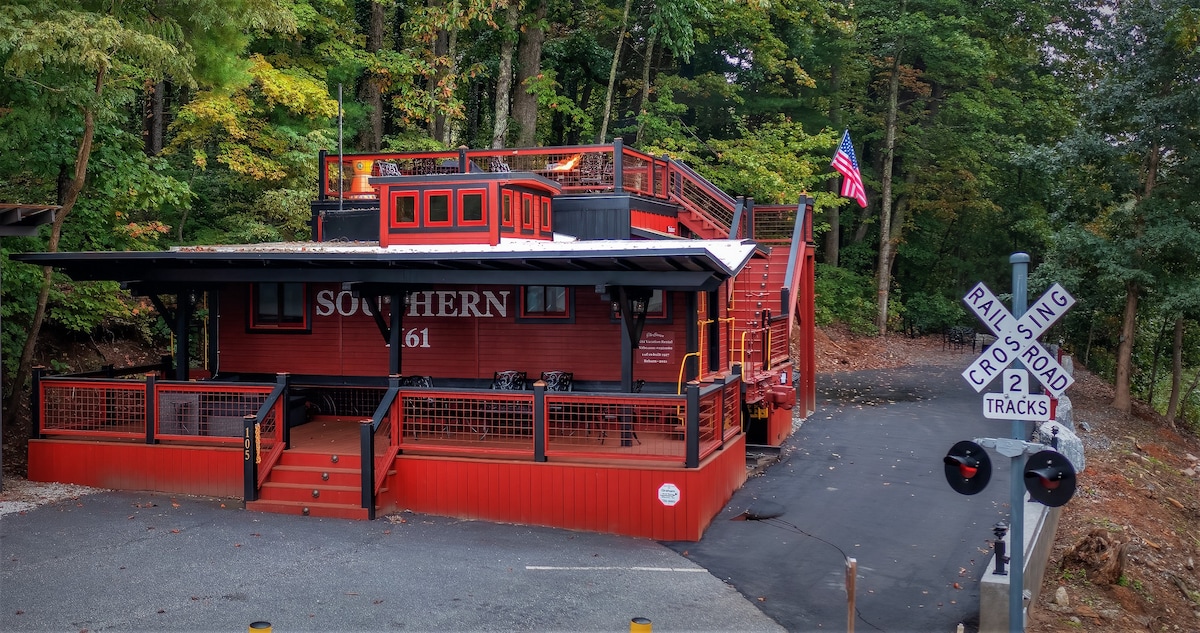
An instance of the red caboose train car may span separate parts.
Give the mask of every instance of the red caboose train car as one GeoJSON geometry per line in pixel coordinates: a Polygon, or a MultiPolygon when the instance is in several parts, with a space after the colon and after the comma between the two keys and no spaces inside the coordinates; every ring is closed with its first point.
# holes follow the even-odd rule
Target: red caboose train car
{"type": "Polygon", "coordinates": [[[181,247],[162,252],[25,254],[20,260],[62,268],[74,278],[117,280],[153,301],[176,335],[171,366],[138,377],[34,375],[34,438],[30,441],[29,477],[115,488],[242,496],[251,509],[362,519],[400,508],[446,515],[574,528],[674,540],[695,540],[745,478],[746,443],[778,446],[814,407],[812,200],[781,208],[730,197],[678,161],[625,148],[619,141],[609,145],[320,157],[320,190],[312,209],[313,242],[181,247]]]}

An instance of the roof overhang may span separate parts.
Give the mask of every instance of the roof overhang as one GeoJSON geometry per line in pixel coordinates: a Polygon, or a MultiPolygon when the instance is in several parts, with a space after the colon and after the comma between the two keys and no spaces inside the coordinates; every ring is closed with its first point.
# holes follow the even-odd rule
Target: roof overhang
{"type": "Polygon", "coordinates": [[[50,222],[54,219],[54,211],[62,207],[55,205],[36,205],[5,203],[0,203],[0,236],[35,236],[39,226],[50,222]]]}
{"type": "Polygon", "coordinates": [[[380,248],[377,243],[300,243],[181,247],[159,252],[22,253],[12,257],[23,262],[59,268],[76,280],[114,280],[142,293],[166,292],[184,287],[207,287],[246,282],[287,282],[416,285],[582,285],[644,287],[681,291],[712,291],[738,273],[755,253],[754,241],[716,240],[606,240],[563,242],[512,240],[496,245],[409,245],[380,248]]]}

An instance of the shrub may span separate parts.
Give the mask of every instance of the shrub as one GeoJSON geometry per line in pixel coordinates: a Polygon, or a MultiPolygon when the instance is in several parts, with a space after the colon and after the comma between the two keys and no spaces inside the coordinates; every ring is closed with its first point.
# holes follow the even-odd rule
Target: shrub
{"type": "Polygon", "coordinates": [[[815,269],[816,315],[816,324],[824,326],[836,322],[844,324],[856,333],[877,334],[878,331],[874,324],[876,305],[874,298],[874,285],[871,277],[855,273],[849,270],[824,264],[817,264],[815,269]]]}

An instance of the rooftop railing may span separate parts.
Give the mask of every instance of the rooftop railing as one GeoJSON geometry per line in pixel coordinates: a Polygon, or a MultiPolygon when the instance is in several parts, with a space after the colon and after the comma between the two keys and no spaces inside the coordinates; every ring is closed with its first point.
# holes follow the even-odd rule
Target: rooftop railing
{"type": "Polygon", "coordinates": [[[618,140],[612,144],[506,149],[465,149],[431,152],[344,154],[321,153],[319,200],[371,198],[371,191],[355,185],[355,177],[388,175],[407,176],[459,173],[529,172],[539,174],[560,184],[564,193],[587,193],[621,191],[679,203],[728,234],[734,218],[735,200],[680,161],[666,157],[656,157],[625,146],[618,140]],[[369,164],[370,172],[361,172],[369,164]]]}

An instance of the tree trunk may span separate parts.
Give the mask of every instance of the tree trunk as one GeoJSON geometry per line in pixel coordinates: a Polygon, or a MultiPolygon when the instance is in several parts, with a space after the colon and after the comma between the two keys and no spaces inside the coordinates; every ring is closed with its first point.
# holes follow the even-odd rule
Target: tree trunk
{"type": "Polygon", "coordinates": [[[1153,408],[1154,397],[1161,355],[1162,340],[1165,334],[1168,321],[1164,317],[1160,324],[1160,329],[1153,343],[1153,352],[1147,400],[1153,408]]]}
{"type": "Polygon", "coordinates": [[[1117,353],[1115,382],[1114,387],[1116,393],[1111,406],[1125,413],[1130,413],[1131,409],[1130,389],[1132,365],[1132,352],[1140,288],[1137,283],[1132,281],[1126,283],[1126,294],[1125,307],[1123,312],[1121,333],[1117,353]]]}
{"type": "Polygon", "coordinates": [[[540,63],[545,33],[541,26],[547,11],[547,0],[538,0],[533,17],[533,22],[524,31],[519,42],[517,80],[513,95],[512,118],[519,127],[516,141],[518,146],[529,147],[536,145],[538,108],[537,95],[530,93],[526,82],[540,73],[540,63]]]}
{"type": "MultiPolygon", "coordinates": [[[[426,91],[430,109],[427,122],[427,130],[431,138],[441,140],[445,119],[439,106],[439,87],[445,76],[445,72],[443,68],[444,60],[448,46],[448,32],[444,29],[440,29],[434,38],[432,44],[433,70],[426,82],[426,91]]],[[[428,7],[435,12],[443,11],[444,4],[443,0],[428,0],[428,7]]]]}
{"type": "Polygon", "coordinates": [[[639,106],[637,110],[639,122],[635,139],[635,145],[640,144],[644,125],[643,117],[647,114],[647,106],[649,102],[651,85],[650,81],[652,64],[653,53],[656,40],[656,33],[652,32],[649,36],[647,41],[642,72],[642,86],[639,106]]]}
{"type": "MultiPolygon", "coordinates": [[[[63,223],[77,201],[86,181],[88,163],[92,149],[95,129],[94,112],[85,105],[82,109],[83,119],[83,133],[80,139],[72,177],[68,182],[61,201],[61,208],[55,214],[47,247],[47,252],[56,253],[61,236],[63,223]]],[[[53,268],[48,266],[43,268],[43,284],[39,294],[35,311],[16,371],[13,375],[9,400],[4,410],[4,426],[11,426],[24,394],[25,377],[30,373],[33,355],[45,315],[52,278],[53,268]]],[[[94,94],[98,97],[102,94],[106,72],[101,68],[96,77],[94,94]]]]}
{"type": "Polygon", "coordinates": [[[164,101],[165,82],[161,81],[156,82],[146,81],[145,86],[146,99],[144,106],[144,125],[143,129],[144,151],[147,156],[156,156],[163,150],[164,101]]]}
{"type": "Polygon", "coordinates": [[[1172,348],[1172,383],[1166,415],[1167,422],[1174,428],[1181,395],[1183,367],[1182,356],[1185,328],[1185,322],[1182,315],[1177,315],[1174,324],[1174,332],[1172,348]]]}
{"type": "Polygon", "coordinates": [[[631,6],[632,0],[626,0],[620,26],[618,39],[614,48],[613,60],[611,65],[607,89],[602,123],[597,136],[596,143],[606,143],[608,126],[611,116],[611,110],[620,55],[626,33],[628,18],[631,6]]]}
{"type": "MultiPolygon", "coordinates": [[[[824,210],[825,217],[830,227],[824,235],[823,252],[823,262],[828,265],[837,266],[840,255],[840,207],[831,207],[824,210]]],[[[829,112],[830,123],[833,130],[842,129],[842,124],[840,90],[840,61],[834,61],[831,66],[830,71],[831,106],[829,112]]],[[[829,180],[829,190],[836,195],[840,192],[837,177],[829,180]]]]}
{"type": "Polygon", "coordinates": [[[512,60],[516,39],[518,35],[519,0],[509,0],[500,51],[494,114],[494,123],[491,148],[497,149],[505,147],[508,130],[508,126],[513,75],[512,60]]]}
{"type": "MultiPolygon", "coordinates": [[[[449,14],[450,26],[447,42],[447,49],[446,54],[449,65],[446,71],[444,80],[449,84],[446,88],[447,94],[454,94],[457,80],[457,41],[459,33],[458,18],[460,7],[458,0],[452,0],[449,14]]],[[[453,138],[453,125],[445,113],[439,115],[441,132],[441,141],[447,147],[451,146],[453,138]]]]}
{"type": "MultiPolygon", "coordinates": [[[[360,131],[358,145],[360,149],[370,152],[378,152],[382,147],[384,112],[383,98],[379,83],[374,76],[368,73],[360,88],[359,96],[368,107],[369,115],[369,125],[360,131]]],[[[370,5],[370,12],[365,51],[373,55],[382,50],[384,38],[384,7],[380,0],[371,0],[370,5]]]]}
{"type": "MultiPolygon", "coordinates": [[[[1138,302],[1141,289],[1139,283],[1129,280],[1126,284],[1126,298],[1122,321],[1121,335],[1117,352],[1113,407],[1125,413],[1131,412],[1131,392],[1132,354],[1135,333],[1138,302]]],[[[1152,144],[1145,159],[1144,184],[1140,202],[1150,197],[1155,187],[1160,159],[1160,151],[1157,144],[1152,144]]],[[[1138,212],[1133,221],[1132,232],[1135,237],[1140,237],[1144,232],[1144,218],[1138,212]]],[[[1140,261],[1140,250],[1135,249],[1134,262],[1140,261]]]]}
{"type": "Polygon", "coordinates": [[[876,326],[881,336],[887,336],[887,321],[891,263],[894,257],[894,246],[891,228],[892,198],[892,179],[897,121],[901,47],[897,46],[890,73],[888,104],[885,120],[885,140],[881,181],[881,197],[879,251],[876,278],[877,310],[876,326]]]}

